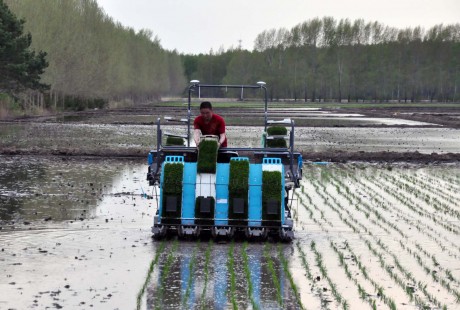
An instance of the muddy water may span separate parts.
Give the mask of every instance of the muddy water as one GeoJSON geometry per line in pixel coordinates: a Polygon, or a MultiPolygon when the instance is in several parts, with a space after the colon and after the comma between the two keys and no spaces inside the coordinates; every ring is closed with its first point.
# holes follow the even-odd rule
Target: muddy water
{"type": "MultiPolygon", "coordinates": [[[[295,149],[302,152],[328,152],[347,151],[356,152],[360,151],[369,152],[379,152],[383,151],[394,152],[412,152],[416,151],[427,154],[436,153],[460,153],[460,132],[458,129],[442,128],[359,128],[355,127],[347,128],[326,128],[300,127],[295,129],[295,149]]],[[[256,147],[260,146],[260,137],[262,136],[263,128],[253,127],[228,127],[227,132],[230,147],[237,146],[256,147]]]]}
{"type": "MultiPolygon", "coordinates": [[[[413,215],[390,195],[373,187],[371,176],[379,175],[385,186],[394,186],[393,175],[403,182],[411,179],[415,190],[427,187],[426,192],[439,206],[458,211],[458,186],[460,177],[458,165],[422,166],[391,166],[367,164],[319,167],[305,166],[304,191],[294,200],[293,213],[296,224],[296,238],[292,244],[260,243],[216,243],[206,239],[191,241],[164,240],[160,242],[152,240],[150,229],[157,200],[144,198],[155,193],[145,185],[145,162],[136,160],[61,159],[57,157],[30,157],[0,157],[0,309],[136,309],[140,290],[146,284],[144,293],[139,296],[139,309],[192,309],[196,308],[225,309],[236,307],[240,309],[337,309],[346,305],[351,309],[369,308],[373,302],[377,308],[386,308],[385,300],[379,297],[376,287],[383,287],[385,296],[395,301],[398,309],[414,309],[414,303],[388,274],[386,266],[392,266],[394,257],[399,257],[408,271],[397,276],[428,283],[429,293],[437,291],[437,298],[450,309],[458,306],[451,293],[434,281],[417,264],[432,268],[457,291],[460,275],[458,271],[458,237],[449,230],[435,225],[423,216],[413,215]],[[361,212],[371,195],[382,218],[377,221],[361,212]],[[380,261],[368,248],[386,251],[387,260],[380,261]],[[412,218],[432,230],[412,229],[412,218]],[[414,238],[401,238],[403,248],[397,241],[397,229],[414,238]],[[408,221],[392,229],[392,217],[408,221]],[[358,260],[365,266],[368,279],[354,260],[358,260]],[[362,299],[356,283],[369,295],[362,299]],[[350,267],[350,279],[344,272],[345,262],[350,267]],[[420,260],[415,260],[411,253],[419,251],[420,260]],[[350,190],[350,201],[344,197],[348,186],[350,190]],[[430,189],[429,184],[437,184],[437,192],[430,189]],[[345,254],[341,264],[337,252],[345,254]],[[343,186],[340,195],[335,185],[343,186]],[[350,224],[358,228],[356,232],[350,228],[350,224]],[[373,227],[366,234],[364,227],[373,227]],[[379,209],[387,204],[392,207],[379,209]],[[150,265],[152,273],[147,277],[150,265]],[[433,261],[434,254],[439,265],[433,261]]],[[[458,232],[458,213],[452,220],[448,214],[439,214],[440,218],[458,232]]],[[[425,304],[434,304],[416,288],[425,304]]],[[[424,195],[416,205],[429,206],[424,195]]]]}
{"type": "Polygon", "coordinates": [[[206,240],[194,242],[180,242],[172,240],[161,242],[152,241],[150,230],[156,205],[156,199],[147,199],[143,194],[153,195],[145,180],[146,168],[143,161],[121,160],[64,159],[49,157],[2,157],[0,159],[0,281],[0,309],[58,309],[62,307],[74,309],[135,309],[138,294],[145,281],[151,263],[158,254],[158,259],[145,292],[141,297],[141,308],[147,309],[162,308],[169,309],[203,307],[218,309],[228,309],[234,302],[240,308],[278,309],[283,308],[297,308],[296,300],[289,285],[279,252],[292,252],[292,245],[260,244],[256,243],[247,245],[247,250],[243,251],[243,243],[219,244],[206,240]],[[248,290],[249,282],[252,288],[249,296],[248,290]]]}
{"type": "MultiPolygon", "coordinates": [[[[134,125],[88,124],[66,123],[62,124],[52,123],[31,123],[29,124],[0,124],[0,150],[16,151],[23,154],[74,154],[78,155],[91,154],[119,154],[141,156],[149,149],[156,147],[156,126],[150,125],[134,125]]],[[[450,153],[460,153],[460,133],[458,129],[437,127],[423,128],[414,126],[404,128],[384,127],[295,127],[295,149],[301,152],[334,152],[341,151],[356,152],[360,151],[367,152],[412,152],[417,151],[428,155],[434,152],[441,154],[450,153]]],[[[230,147],[260,147],[263,127],[251,126],[227,126],[227,133],[230,147]]],[[[182,135],[187,133],[185,126],[177,126],[165,125],[161,127],[164,131],[182,135]]],[[[398,121],[394,119],[386,119],[387,122],[398,121]]]]}
{"type": "Polygon", "coordinates": [[[151,240],[149,232],[153,209],[151,200],[144,199],[141,195],[144,184],[144,171],[140,163],[131,161],[115,161],[67,160],[25,157],[0,157],[0,217],[1,221],[0,240],[0,309],[32,309],[59,308],[132,309],[136,295],[145,274],[145,268],[156,246],[151,240]]]}

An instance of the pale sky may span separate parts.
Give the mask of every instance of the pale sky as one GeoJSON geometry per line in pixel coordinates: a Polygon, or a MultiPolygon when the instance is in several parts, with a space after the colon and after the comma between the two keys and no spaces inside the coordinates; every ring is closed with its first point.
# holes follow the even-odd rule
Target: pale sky
{"type": "Polygon", "coordinates": [[[284,28],[289,29],[302,22],[317,17],[331,16],[338,20],[342,18],[348,18],[352,21],[361,17],[366,21],[378,21],[388,26],[399,28],[421,26],[426,29],[437,24],[449,24],[460,23],[460,0],[225,0],[96,0],[109,16],[126,26],[139,30],[144,28],[152,31],[159,38],[163,48],[189,54],[208,53],[212,48],[215,52],[221,47],[227,49],[232,46],[237,48],[240,39],[243,48],[252,50],[256,36],[264,30],[284,28]]]}

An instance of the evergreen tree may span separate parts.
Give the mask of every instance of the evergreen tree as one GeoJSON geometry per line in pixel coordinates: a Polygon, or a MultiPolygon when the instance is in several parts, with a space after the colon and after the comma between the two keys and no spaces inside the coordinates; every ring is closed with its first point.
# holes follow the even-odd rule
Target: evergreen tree
{"type": "Polygon", "coordinates": [[[40,83],[40,76],[44,71],[48,64],[45,58],[46,53],[41,51],[37,54],[33,51],[29,50],[32,40],[31,33],[23,34],[23,25],[25,21],[17,18],[9,9],[7,5],[1,0],[0,1],[0,92],[6,92],[10,93],[16,91],[26,89],[31,89],[42,90],[47,88],[47,85],[40,83]]]}

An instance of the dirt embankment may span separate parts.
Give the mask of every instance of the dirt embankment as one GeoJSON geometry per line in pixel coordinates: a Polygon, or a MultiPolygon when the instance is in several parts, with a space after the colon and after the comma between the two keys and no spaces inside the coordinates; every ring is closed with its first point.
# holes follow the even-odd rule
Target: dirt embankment
{"type": "Polygon", "coordinates": [[[460,161],[460,153],[454,153],[440,154],[436,153],[428,154],[423,154],[416,151],[414,152],[388,152],[384,151],[380,152],[352,152],[338,151],[333,153],[329,152],[325,153],[321,152],[302,152],[302,155],[305,160],[314,161],[340,162],[342,163],[350,161],[380,162],[402,162],[425,163],[455,162],[460,161]]]}
{"type": "Polygon", "coordinates": [[[364,111],[360,109],[346,109],[350,113],[362,113],[369,117],[393,118],[404,119],[413,121],[424,122],[436,125],[439,125],[450,128],[460,128],[460,109],[449,107],[443,107],[441,103],[439,107],[390,107],[374,109],[367,109],[364,111]]]}

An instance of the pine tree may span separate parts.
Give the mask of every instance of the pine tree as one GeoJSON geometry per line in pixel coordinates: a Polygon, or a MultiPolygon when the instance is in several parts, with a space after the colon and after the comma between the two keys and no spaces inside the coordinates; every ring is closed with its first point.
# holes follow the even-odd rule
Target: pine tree
{"type": "Polygon", "coordinates": [[[37,54],[33,51],[29,50],[32,40],[31,33],[23,34],[23,26],[25,21],[17,18],[9,9],[7,5],[1,0],[0,1],[0,92],[10,93],[27,89],[43,90],[47,88],[47,85],[40,83],[40,76],[48,65],[46,58],[46,53],[41,51],[37,54]]]}

